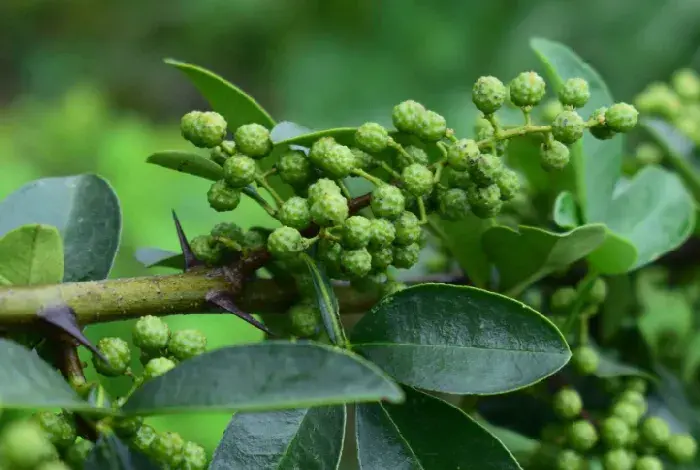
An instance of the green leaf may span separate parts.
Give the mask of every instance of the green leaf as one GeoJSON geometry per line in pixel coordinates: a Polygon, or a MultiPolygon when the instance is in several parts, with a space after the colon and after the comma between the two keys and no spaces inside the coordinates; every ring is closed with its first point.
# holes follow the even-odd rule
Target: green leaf
{"type": "Polygon", "coordinates": [[[110,434],[101,435],[84,463],[83,470],[158,470],[160,467],[152,462],[146,455],[135,449],[131,448],[115,435],[110,433],[110,434]]]}
{"type": "Polygon", "coordinates": [[[606,234],[605,239],[601,246],[591,253],[587,257],[591,267],[601,274],[606,275],[615,275],[627,272],[634,264],[639,256],[636,247],[629,241],[606,228],[606,234]]]}
{"type": "MultiPolygon", "coordinates": [[[[575,192],[582,209],[584,221],[588,223],[605,221],[608,206],[621,170],[623,147],[624,143],[621,136],[606,140],[598,140],[587,131],[583,138],[571,146],[571,164],[575,173],[575,192]]],[[[605,82],[594,69],[563,44],[539,38],[533,38],[530,42],[530,46],[543,64],[555,92],[560,88],[567,79],[577,77],[587,80],[591,95],[587,105],[577,111],[586,119],[598,108],[610,105],[614,102],[605,82]]]]}
{"type": "Polygon", "coordinates": [[[136,260],[148,268],[153,267],[166,267],[181,270],[185,267],[183,254],[157,248],[147,247],[149,248],[140,248],[136,250],[135,255],[136,260]]]}
{"type": "Polygon", "coordinates": [[[603,342],[609,342],[620,330],[624,323],[636,308],[636,298],[633,283],[629,276],[625,275],[620,275],[616,276],[606,277],[607,293],[600,315],[601,321],[600,333],[603,342]]]}
{"type": "Polygon", "coordinates": [[[600,358],[598,367],[594,374],[596,376],[601,378],[624,377],[641,377],[651,381],[656,381],[655,377],[647,372],[634,366],[617,362],[606,354],[599,352],[599,358],[600,358]]]}
{"type": "Polygon", "coordinates": [[[437,398],[407,387],[405,403],[398,406],[383,404],[364,404],[356,406],[356,435],[359,465],[360,470],[410,469],[433,470],[458,469],[482,469],[515,470],[521,468],[503,444],[469,416],[457,408],[437,398]]]}
{"type": "Polygon", "coordinates": [[[266,341],[262,343],[221,348],[182,362],[177,367],[164,375],[148,381],[133,394],[122,409],[125,413],[146,415],[187,412],[214,411],[258,411],[341,404],[352,402],[387,400],[400,402],[403,398],[401,389],[375,366],[356,355],[338,348],[307,342],[266,341]]]}
{"type": "Polygon", "coordinates": [[[350,146],[354,146],[354,136],[357,128],[353,127],[343,127],[341,128],[334,128],[300,134],[281,140],[274,142],[276,148],[282,148],[286,151],[286,146],[295,145],[307,148],[310,148],[314,142],[323,137],[333,137],[339,144],[350,146]]]}
{"type": "Polygon", "coordinates": [[[198,66],[171,59],[165,59],[166,63],[175,67],[184,73],[216,112],[220,113],[227,121],[229,130],[233,131],[240,126],[249,123],[256,123],[271,129],[276,125],[275,121],[253,98],[237,87],[212,72],[198,66]]]}
{"type": "Polygon", "coordinates": [[[493,425],[485,421],[479,420],[479,424],[483,427],[490,433],[502,442],[505,446],[514,456],[522,466],[526,466],[524,464],[538,448],[540,444],[537,440],[532,439],[509,429],[493,425]]]}
{"type": "Polygon", "coordinates": [[[489,258],[497,267],[500,277],[500,289],[511,294],[518,293],[533,283],[550,273],[567,266],[589,254],[603,243],[605,236],[605,228],[601,223],[582,226],[565,233],[556,233],[535,227],[519,226],[517,230],[504,226],[496,226],[489,229],[483,236],[483,247],[489,258]]]}
{"type": "Polygon", "coordinates": [[[319,308],[324,326],[329,337],[332,343],[339,346],[344,347],[348,344],[347,339],[341,321],[338,300],[327,276],[319,268],[315,261],[309,256],[304,253],[303,258],[310,272],[316,295],[316,302],[319,308]]]}
{"type": "Polygon", "coordinates": [[[537,382],[561,369],[570,359],[571,353],[562,335],[550,321],[524,304],[504,296],[475,288],[435,284],[421,284],[384,298],[356,324],[351,336],[353,347],[402,383],[424,389],[448,393],[485,395],[502,393],[518,389],[537,382]]]}
{"type": "Polygon", "coordinates": [[[36,353],[14,342],[0,338],[0,402],[4,408],[13,409],[45,409],[62,408],[72,410],[90,410],[91,406],[87,402],[83,401],[54,368],[39,358],[36,353]]]}
{"type": "Polygon", "coordinates": [[[554,222],[560,227],[566,229],[572,229],[580,225],[578,218],[576,202],[573,195],[568,191],[564,191],[558,194],[554,204],[553,215],[554,222]]]}
{"type": "Polygon", "coordinates": [[[6,198],[0,205],[0,236],[19,226],[29,224],[43,224],[56,227],[60,232],[63,240],[64,254],[64,282],[101,280],[107,277],[114,261],[121,237],[121,212],[118,199],[110,185],[101,177],[90,174],[73,176],[41,179],[26,184],[6,198]]]}
{"type": "Polygon", "coordinates": [[[445,235],[444,240],[449,251],[472,282],[478,287],[486,287],[489,283],[491,271],[489,261],[482,247],[482,235],[494,224],[492,219],[483,220],[471,214],[461,221],[450,221],[440,220],[439,224],[445,235]]]}
{"type": "Polygon", "coordinates": [[[157,152],[149,156],[146,161],[153,164],[166,168],[210,180],[215,181],[219,180],[223,178],[223,170],[220,165],[204,156],[194,153],[182,151],[176,151],[165,151],[157,152]]]}
{"type": "Polygon", "coordinates": [[[15,285],[53,284],[60,283],[64,275],[64,257],[61,236],[56,228],[48,225],[31,224],[19,227],[5,234],[0,240],[0,276],[15,285]]]}
{"type": "Polygon", "coordinates": [[[330,406],[258,413],[236,413],[228,425],[222,439],[214,453],[209,470],[236,470],[261,469],[294,470],[298,469],[319,470],[334,469],[338,468],[344,442],[347,416],[346,406],[330,406]]]}
{"type": "Polygon", "coordinates": [[[275,126],[271,131],[270,137],[273,143],[277,143],[286,140],[295,138],[302,135],[309,134],[315,132],[310,129],[296,123],[289,121],[282,121],[275,125],[275,126]]]}

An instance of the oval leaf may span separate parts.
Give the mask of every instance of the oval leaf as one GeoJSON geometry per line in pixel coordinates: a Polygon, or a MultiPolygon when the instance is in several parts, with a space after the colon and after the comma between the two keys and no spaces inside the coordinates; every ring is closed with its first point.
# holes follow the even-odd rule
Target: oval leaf
{"type": "Polygon", "coordinates": [[[206,179],[216,181],[223,178],[223,168],[215,162],[201,155],[195,153],[180,151],[161,151],[153,154],[148,157],[146,161],[159,166],[206,179]]]}
{"type": "Polygon", "coordinates": [[[343,347],[347,345],[347,339],[341,322],[339,308],[338,300],[327,276],[319,268],[315,261],[309,256],[304,253],[303,258],[310,272],[316,295],[316,302],[319,308],[324,326],[328,335],[332,343],[343,347]]]}
{"type": "Polygon", "coordinates": [[[519,226],[517,231],[509,227],[503,226],[492,227],[484,233],[482,241],[484,250],[499,272],[502,290],[513,296],[548,274],[564,267],[586,256],[602,244],[605,238],[605,227],[601,224],[592,224],[580,227],[565,233],[556,233],[535,227],[519,226]]]}
{"type": "Polygon", "coordinates": [[[59,230],[63,239],[64,253],[64,282],[99,280],[105,279],[109,273],[118,249],[121,233],[121,212],[118,199],[110,185],[103,179],[96,175],[87,174],[83,175],[40,179],[27,184],[6,198],[0,205],[0,236],[21,225],[34,223],[54,226],[59,230]]]}
{"type": "Polygon", "coordinates": [[[397,406],[385,404],[364,404],[356,406],[356,428],[359,469],[364,470],[408,470],[483,469],[516,470],[521,468],[503,444],[495,437],[461,410],[435,397],[407,388],[405,403],[397,406]]]}
{"type": "Polygon", "coordinates": [[[252,411],[282,409],[382,400],[402,401],[401,389],[375,366],[352,353],[333,347],[307,342],[267,341],[263,343],[222,348],[182,362],[178,367],[161,376],[147,382],[132,395],[122,409],[125,413],[145,415],[210,410],[252,411]]]}
{"type": "Polygon", "coordinates": [[[4,408],[25,409],[45,409],[60,408],[72,410],[88,410],[92,408],[87,402],[83,401],[55,369],[39,358],[36,353],[16,343],[0,338],[0,401],[4,408]]]}
{"type": "Polygon", "coordinates": [[[331,406],[259,413],[236,413],[228,425],[214,455],[209,470],[247,470],[253,468],[263,470],[294,470],[298,469],[311,470],[322,470],[338,468],[344,441],[347,415],[345,406],[331,406]]]}
{"type": "Polygon", "coordinates": [[[64,260],[62,240],[57,229],[51,226],[34,224],[19,227],[5,234],[0,240],[0,277],[15,285],[53,284],[60,283],[64,275],[64,260]]]}
{"type": "Polygon", "coordinates": [[[566,229],[573,229],[579,225],[576,203],[573,195],[568,191],[564,191],[558,194],[554,204],[553,217],[555,223],[560,227],[566,229]]]}
{"type": "Polygon", "coordinates": [[[488,258],[482,247],[482,236],[494,224],[492,219],[481,219],[470,213],[466,218],[458,221],[450,221],[440,220],[439,224],[445,235],[444,239],[447,247],[462,269],[473,283],[478,287],[486,287],[490,279],[491,269],[488,258]]]}
{"type": "Polygon", "coordinates": [[[475,288],[433,284],[422,284],[386,297],[358,322],[351,335],[352,346],[402,383],[424,389],[449,393],[482,395],[504,393],[530,385],[556,372],[568,362],[571,353],[562,335],[550,321],[523,304],[507,297],[475,288]]]}
{"type": "Polygon", "coordinates": [[[599,354],[599,364],[594,374],[596,376],[601,378],[624,377],[640,377],[650,381],[656,381],[654,376],[634,366],[617,362],[611,358],[604,354],[599,354]]]}
{"type": "Polygon", "coordinates": [[[275,126],[275,121],[253,98],[237,87],[212,72],[198,66],[171,59],[165,59],[166,63],[175,67],[184,73],[216,112],[220,113],[227,120],[228,128],[232,131],[244,124],[256,123],[271,129],[275,126]]]}
{"type": "MultiPolygon", "coordinates": [[[[587,131],[583,138],[571,146],[571,164],[575,173],[577,199],[582,207],[584,222],[605,222],[608,206],[621,170],[623,148],[624,142],[621,136],[606,140],[598,140],[587,131]]],[[[556,93],[567,79],[577,77],[587,80],[591,95],[586,105],[578,111],[584,119],[588,118],[595,109],[605,106],[610,106],[614,102],[606,84],[597,72],[565,45],[544,39],[535,38],[530,41],[531,47],[545,67],[549,79],[556,93]]]]}

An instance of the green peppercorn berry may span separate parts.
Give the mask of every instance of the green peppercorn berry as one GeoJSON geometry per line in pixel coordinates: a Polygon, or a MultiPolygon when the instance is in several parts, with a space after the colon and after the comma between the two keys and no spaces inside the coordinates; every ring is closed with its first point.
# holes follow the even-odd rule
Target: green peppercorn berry
{"type": "Polygon", "coordinates": [[[495,217],[501,210],[503,203],[501,199],[500,189],[496,184],[492,184],[485,187],[472,186],[467,193],[468,201],[472,211],[477,217],[484,219],[495,217]]]}
{"type": "Polygon", "coordinates": [[[541,108],[541,117],[544,122],[552,122],[556,117],[560,113],[564,110],[564,108],[561,102],[555,99],[549,99],[541,108]]]}
{"type": "Polygon", "coordinates": [[[392,264],[393,260],[393,251],[391,247],[384,247],[371,251],[370,253],[372,257],[372,270],[381,272],[385,270],[392,264]]]}
{"type": "Polygon", "coordinates": [[[96,346],[108,362],[102,361],[98,356],[94,355],[92,357],[93,364],[98,373],[109,377],[118,376],[124,374],[128,368],[131,360],[131,351],[128,343],[120,338],[114,337],[107,337],[99,340],[96,346]]]}
{"type": "Polygon", "coordinates": [[[669,427],[666,421],[661,418],[652,416],[645,419],[640,426],[640,434],[645,443],[655,447],[661,447],[666,445],[671,435],[669,427]]]}
{"type": "Polygon", "coordinates": [[[472,90],[472,101],[481,112],[485,114],[492,114],[498,110],[503,104],[506,98],[506,87],[498,78],[491,76],[481,76],[475,83],[472,90]]]}
{"type": "Polygon", "coordinates": [[[236,154],[235,141],[227,140],[229,141],[224,141],[219,145],[214,148],[210,153],[210,158],[217,163],[221,165],[225,162],[225,160],[232,156],[236,154]]]}
{"type": "Polygon", "coordinates": [[[571,78],[565,81],[558,94],[558,98],[562,104],[578,108],[584,107],[590,98],[590,91],[588,82],[582,78],[571,78]]]}
{"type": "Polygon", "coordinates": [[[319,200],[311,205],[310,212],[313,221],[321,227],[327,227],[341,224],[348,218],[349,212],[347,201],[341,194],[326,194],[325,198],[319,200]]]}
{"type": "Polygon", "coordinates": [[[581,452],[585,452],[591,449],[598,442],[598,435],[596,429],[589,421],[583,420],[577,420],[570,425],[568,429],[568,442],[573,449],[581,452]]]}
{"type": "Polygon", "coordinates": [[[567,420],[577,417],[581,412],[583,406],[581,396],[574,388],[567,387],[558,391],[553,397],[553,408],[555,413],[559,418],[567,420]]]}
{"type": "Polygon", "coordinates": [[[257,169],[256,161],[246,155],[238,154],[225,161],[223,168],[225,182],[230,188],[239,189],[249,185],[255,180],[257,169]]]}
{"type": "Polygon", "coordinates": [[[219,180],[212,184],[207,194],[208,201],[211,208],[218,212],[232,211],[237,208],[240,202],[240,191],[236,189],[229,187],[224,180],[219,180]]]}
{"type": "Polygon", "coordinates": [[[580,346],[573,351],[571,363],[575,370],[582,376],[591,375],[597,370],[599,362],[599,355],[595,350],[587,346],[580,346]]]}
{"type": "Polygon", "coordinates": [[[340,269],[340,260],[343,249],[340,244],[328,239],[321,239],[318,244],[319,250],[319,258],[329,267],[336,269],[340,269]]]}
{"type": "Polygon", "coordinates": [[[289,309],[288,314],[290,320],[292,333],[299,337],[306,338],[316,334],[321,320],[320,313],[315,303],[310,301],[303,301],[294,305],[289,309]]]}
{"type": "Polygon", "coordinates": [[[307,199],[295,196],[289,198],[279,209],[277,215],[278,220],[284,225],[300,230],[306,228],[311,222],[310,208],[307,199]]]}
{"type": "Polygon", "coordinates": [[[564,169],[568,164],[570,159],[570,150],[566,145],[558,141],[550,141],[552,142],[542,144],[540,148],[540,163],[543,169],[548,171],[564,169]]]}
{"type": "Polygon", "coordinates": [[[183,460],[177,470],[207,470],[208,466],[208,458],[205,450],[202,446],[190,441],[186,441],[182,452],[183,460]]]}
{"type": "Polygon", "coordinates": [[[352,152],[349,147],[340,144],[336,144],[327,149],[322,160],[316,165],[322,170],[334,179],[341,179],[347,177],[356,167],[355,165],[356,161],[355,156],[352,152]]]}
{"type": "Polygon", "coordinates": [[[392,121],[394,125],[399,131],[411,134],[417,134],[423,116],[427,111],[423,105],[413,100],[406,100],[393,107],[392,114],[392,121]]]}
{"type": "Polygon", "coordinates": [[[341,255],[341,267],[344,272],[351,277],[356,278],[363,277],[370,273],[372,260],[369,252],[364,248],[354,250],[345,250],[341,255]]]}
{"type": "Polygon", "coordinates": [[[577,296],[576,290],[572,287],[564,287],[556,290],[552,295],[550,299],[550,307],[554,313],[564,313],[567,309],[571,307],[577,296]]]}
{"type": "Polygon", "coordinates": [[[419,147],[413,145],[404,146],[404,152],[397,152],[395,157],[397,168],[402,169],[411,164],[415,163],[428,166],[429,162],[429,157],[425,150],[419,147]]]}
{"type": "Polygon", "coordinates": [[[670,437],[667,443],[667,454],[672,460],[678,463],[688,463],[694,460],[697,450],[697,442],[691,435],[685,434],[677,434],[670,437]]]}
{"type": "Polygon", "coordinates": [[[514,171],[508,168],[503,168],[499,175],[495,180],[495,182],[500,191],[500,196],[502,201],[509,201],[515,198],[520,190],[521,184],[519,175],[514,171]]]}
{"type": "Polygon", "coordinates": [[[634,463],[634,457],[628,450],[621,448],[615,448],[605,453],[602,458],[604,470],[632,470],[634,463]]]}
{"type": "Polygon", "coordinates": [[[626,386],[627,390],[633,391],[639,393],[643,395],[647,389],[647,385],[646,381],[642,378],[637,377],[633,377],[628,380],[626,386]]]}
{"type": "Polygon", "coordinates": [[[609,107],[605,113],[605,120],[608,127],[614,131],[619,132],[628,132],[636,127],[639,113],[632,105],[625,103],[616,103],[609,107]]]}
{"type": "Polygon", "coordinates": [[[671,84],[678,95],[683,99],[689,101],[695,101],[700,99],[700,78],[696,72],[689,68],[683,68],[674,72],[671,78],[671,84]]]}
{"type": "Polygon", "coordinates": [[[492,185],[500,175],[503,169],[503,164],[501,159],[491,154],[481,154],[475,161],[473,166],[469,169],[472,180],[479,186],[482,187],[492,185]]]}
{"type": "Polygon", "coordinates": [[[510,101],[516,106],[521,107],[525,107],[537,105],[541,101],[545,94],[546,90],[546,85],[544,80],[540,75],[533,71],[521,72],[517,77],[512,80],[509,85],[509,89],[510,101]]]}
{"type": "Polygon", "coordinates": [[[589,119],[599,123],[589,128],[591,135],[597,139],[602,140],[606,140],[610,139],[616,135],[615,131],[607,125],[605,117],[608,109],[607,107],[602,107],[595,110],[591,115],[589,119]]]}
{"type": "Polygon", "coordinates": [[[311,178],[313,173],[310,161],[302,151],[298,150],[289,150],[281,156],[277,166],[280,178],[286,183],[292,185],[299,185],[307,183],[311,178]]]}
{"type": "Polygon", "coordinates": [[[634,470],[663,470],[663,463],[657,457],[649,455],[645,455],[638,458],[635,463],[634,470]]]}
{"type": "Polygon", "coordinates": [[[146,454],[149,454],[150,447],[153,442],[157,436],[157,432],[150,425],[144,424],[139,429],[135,435],[130,439],[131,444],[137,449],[146,454]]]}
{"type": "Polygon", "coordinates": [[[344,248],[352,250],[366,247],[369,243],[371,222],[367,218],[360,216],[352,216],[345,220],[342,231],[342,243],[344,248]]]}
{"type": "Polygon", "coordinates": [[[476,141],[471,139],[461,139],[448,147],[447,156],[447,162],[450,167],[459,170],[467,170],[475,165],[480,153],[480,151],[476,141]]]}
{"type": "Polygon", "coordinates": [[[376,164],[375,158],[370,154],[358,148],[353,147],[350,149],[355,159],[354,168],[361,169],[365,170],[375,168],[376,164]]]}
{"type": "Polygon", "coordinates": [[[112,428],[119,437],[126,438],[134,437],[143,424],[143,417],[139,416],[133,416],[131,417],[114,417],[112,424],[112,428]]]}
{"type": "Polygon", "coordinates": [[[203,332],[196,329],[185,329],[173,332],[168,347],[168,353],[181,361],[197,356],[205,352],[207,343],[207,339],[203,332]]]}
{"type": "Polygon", "coordinates": [[[55,460],[58,456],[55,448],[39,424],[31,420],[12,421],[5,426],[0,434],[0,462],[4,463],[10,470],[32,470],[44,462],[55,460]]]}
{"type": "Polygon", "coordinates": [[[155,352],[165,348],[170,338],[170,330],[167,324],[159,317],[148,315],[138,319],[134,325],[132,331],[132,340],[135,346],[150,352],[155,352]]]}
{"type": "Polygon", "coordinates": [[[414,243],[406,246],[395,246],[393,250],[393,264],[396,268],[409,269],[418,262],[421,249],[420,244],[414,243]]]}
{"type": "Polygon", "coordinates": [[[552,123],[552,134],[555,140],[567,145],[573,144],[583,136],[584,126],[584,122],[578,112],[566,110],[559,113],[552,123]]]}
{"type": "Polygon", "coordinates": [[[396,238],[396,231],[394,226],[391,221],[379,218],[381,219],[370,219],[369,236],[369,248],[374,249],[381,248],[390,246],[396,238]]]}
{"type": "Polygon", "coordinates": [[[586,461],[581,455],[574,451],[570,449],[562,449],[558,454],[556,460],[556,470],[583,470],[585,467],[586,461]]]}
{"type": "Polygon", "coordinates": [[[629,440],[630,434],[630,428],[620,417],[611,416],[602,421],[601,426],[601,438],[608,448],[612,449],[619,448],[626,446],[629,440]]]}
{"type": "Polygon", "coordinates": [[[210,233],[211,236],[217,238],[223,238],[239,242],[243,242],[242,241],[244,237],[244,233],[242,229],[236,224],[232,222],[222,222],[215,225],[212,229],[210,233]]]}
{"type": "Polygon", "coordinates": [[[640,416],[645,414],[648,408],[648,404],[643,394],[632,390],[625,390],[619,397],[617,401],[627,402],[635,406],[639,412],[640,416]]]}
{"type": "Polygon", "coordinates": [[[313,183],[309,188],[308,195],[309,203],[313,204],[328,197],[328,195],[342,195],[340,187],[332,180],[326,178],[322,178],[313,183]]]}
{"type": "Polygon", "coordinates": [[[220,262],[223,255],[223,249],[221,245],[215,242],[215,241],[211,235],[201,235],[194,238],[190,241],[190,247],[197,260],[198,260],[210,265],[214,265],[220,262]]]}
{"type": "Polygon", "coordinates": [[[471,178],[469,172],[456,169],[449,166],[442,171],[445,176],[447,181],[448,188],[456,188],[465,190],[469,188],[472,184],[471,178]]]}
{"type": "Polygon", "coordinates": [[[234,137],[238,150],[244,154],[255,159],[259,159],[268,155],[272,149],[272,142],[270,138],[270,131],[262,125],[255,123],[243,125],[237,128],[234,133],[234,137]]]}
{"type": "Polygon", "coordinates": [[[74,443],[64,452],[64,460],[69,466],[75,470],[82,470],[88,455],[92,452],[94,445],[91,441],[78,437],[74,443]]]}
{"type": "Polygon", "coordinates": [[[75,440],[77,436],[74,420],[64,413],[56,413],[48,411],[41,411],[34,414],[34,419],[42,428],[53,445],[59,450],[68,448],[75,440]]]}
{"type": "Polygon", "coordinates": [[[392,220],[398,217],[405,210],[405,198],[400,189],[392,185],[384,184],[375,188],[371,195],[371,209],[375,216],[392,220]]]}
{"type": "Polygon", "coordinates": [[[596,278],[594,282],[590,289],[586,300],[592,304],[599,304],[603,303],[607,295],[607,285],[604,279],[600,278],[596,278]]]}
{"type": "Polygon", "coordinates": [[[302,252],[306,249],[306,244],[302,236],[297,229],[285,226],[275,229],[268,238],[267,243],[267,248],[273,256],[281,259],[293,257],[302,252]]]}
{"type": "Polygon", "coordinates": [[[433,188],[433,182],[434,174],[427,168],[429,167],[416,163],[406,166],[402,172],[402,181],[407,191],[412,195],[419,196],[430,193],[433,188]]]}
{"type": "Polygon", "coordinates": [[[395,281],[388,281],[382,285],[382,295],[383,297],[394,294],[403,290],[407,288],[406,284],[395,281]]]}
{"type": "Polygon", "coordinates": [[[183,438],[178,433],[170,432],[165,432],[161,434],[157,434],[151,443],[148,454],[160,463],[175,467],[181,463],[183,459],[183,453],[185,442],[183,438]]]}
{"type": "Polygon", "coordinates": [[[394,222],[395,233],[396,233],[394,244],[405,246],[418,242],[421,234],[421,228],[417,217],[413,212],[404,211],[394,222]]]}
{"type": "Polygon", "coordinates": [[[618,417],[624,421],[630,428],[636,427],[641,417],[641,414],[638,408],[631,403],[625,402],[618,402],[613,405],[611,411],[611,415],[618,417]]]}
{"type": "Polygon", "coordinates": [[[157,357],[148,361],[144,368],[143,376],[144,380],[149,380],[156,377],[161,376],[176,367],[176,363],[171,359],[164,357],[157,357]]]}
{"type": "Polygon", "coordinates": [[[354,137],[356,145],[361,149],[367,152],[378,153],[384,150],[389,143],[390,139],[388,132],[382,125],[372,122],[367,122],[359,127],[356,131],[354,137]]]}
{"type": "Polygon", "coordinates": [[[494,132],[493,126],[489,120],[482,116],[478,116],[475,120],[473,130],[474,134],[478,134],[481,132],[485,132],[492,136],[494,132]]]}
{"type": "Polygon", "coordinates": [[[664,155],[663,151],[657,146],[647,142],[645,142],[638,145],[635,151],[635,158],[638,163],[643,166],[649,165],[653,165],[661,163],[663,159],[664,155]]]}
{"type": "Polygon", "coordinates": [[[242,244],[245,249],[251,250],[260,248],[266,245],[269,232],[265,231],[262,229],[252,228],[245,233],[243,239],[242,244]]]}
{"type": "Polygon", "coordinates": [[[197,147],[202,148],[214,148],[222,143],[226,134],[227,124],[223,116],[215,112],[207,112],[193,111],[184,115],[181,121],[181,132],[183,137],[197,147]]]}
{"type": "Polygon", "coordinates": [[[445,118],[441,115],[431,110],[428,110],[421,114],[418,121],[418,127],[416,134],[421,140],[429,142],[436,142],[445,137],[447,127],[445,118]]]}
{"type": "Polygon", "coordinates": [[[469,199],[467,191],[457,188],[451,188],[438,194],[438,213],[442,219],[451,221],[462,220],[470,213],[469,199]]]}

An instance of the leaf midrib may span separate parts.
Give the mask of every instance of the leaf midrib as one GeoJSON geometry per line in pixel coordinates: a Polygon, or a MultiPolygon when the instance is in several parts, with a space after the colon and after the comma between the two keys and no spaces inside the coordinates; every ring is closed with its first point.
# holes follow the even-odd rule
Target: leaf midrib
{"type": "Polygon", "coordinates": [[[473,349],[487,351],[495,351],[519,353],[531,353],[544,354],[556,356],[566,355],[565,352],[559,353],[551,351],[529,350],[508,349],[502,348],[489,348],[476,346],[446,345],[441,345],[437,344],[433,345],[406,343],[380,342],[382,343],[353,343],[353,347],[369,347],[373,346],[388,347],[394,347],[437,348],[445,349],[449,348],[458,349],[473,349]]]}

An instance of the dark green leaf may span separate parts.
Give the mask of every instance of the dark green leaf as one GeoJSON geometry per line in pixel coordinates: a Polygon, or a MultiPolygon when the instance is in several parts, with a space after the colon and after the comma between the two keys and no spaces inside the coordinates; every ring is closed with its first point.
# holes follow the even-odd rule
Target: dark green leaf
{"type": "Polygon", "coordinates": [[[112,433],[100,436],[84,464],[84,470],[158,470],[160,467],[152,462],[148,457],[139,451],[128,446],[116,436],[112,433]]]}
{"type": "Polygon", "coordinates": [[[296,408],[377,400],[402,401],[402,390],[374,365],[351,353],[338,348],[307,342],[266,341],[262,343],[221,348],[182,362],[178,367],[161,376],[147,382],[134,393],[123,407],[125,413],[146,415],[185,412],[216,411],[254,411],[296,408]]]}
{"type": "Polygon", "coordinates": [[[182,270],[185,266],[183,254],[157,248],[138,248],[135,253],[135,258],[146,267],[148,268],[156,266],[159,267],[167,267],[182,270]]]}
{"type": "Polygon", "coordinates": [[[310,256],[304,254],[303,258],[310,272],[316,295],[316,302],[319,308],[324,326],[329,337],[332,343],[342,347],[347,346],[347,339],[341,322],[338,301],[329,279],[310,256]]]}
{"type": "Polygon", "coordinates": [[[64,282],[99,280],[107,278],[119,245],[121,233],[121,211],[118,199],[112,188],[104,179],[92,174],[42,179],[28,183],[6,198],[0,206],[0,236],[19,226],[32,223],[51,225],[59,230],[63,239],[64,253],[64,282]]]}
{"type": "Polygon", "coordinates": [[[52,284],[60,283],[64,275],[64,260],[62,240],[60,234],[56,228],[48,225],[30,224],[16,228],[0,238],[0,276],[11,284],[18,285],[52,284]]]}
{"type": "Polygon", "coordinates": [[[209,470],[247,470],[251,469],[280,470],[315,470],[337,469],[340,460],[345,434],[347,415],[345,406],[330,406],[258,413],[237,413],[228,425],[214,455],[209,470]]]}
{"type": "Polygon", "coordinates": [[[39,358],[36,353],[16,343],[0,338],[0,401],[4,408],[29,409],[43,409],[62,408],[72,410],[88,410],[92,407],[80,398],[56,370],[39,358]]]}
{"type": "Polygon", "coordinates": [[[489,261],[482,247],[482,235],[494,224],[492,219],[481,219],[471,214],[461,221],[448,221],[440,220],[439,225],[445,233],[444,239],[449,250],[471,281],[478,287],[487,287],[490,277],[490,266],[489,261]]]}
{"type": "Polygon", "coordinates": [[[216,181],[223,178],[223,170],[220,165],[204,156],[194,153],[182,151],[161,151],[153,154],[148,157],[146,161],[159,166],[206,179],[216,181]]]}
{"type": "Polygon", "coordinates": [[[540,444],[537,440],[532,439],[509,429],[493,425],[484,421],[478,421],[484,428],[502,442],[505,446],[514,456],[522,466],[532,455],[538,448],[540,444]]]}
{"type": "Polygon", "coordinates": [[[657,380],[651,374],[636,367],[631,365],[620,363],[611,358],[607,355],[599,352],[600,361],[597,369],[594,375],[601,378],[622,377],[642,377],[648,380],[653,381],[657,380]]]}
{"type": "Polygon", "coordinates": [[[211,107],[225,118],[228,124],[228,128],[232,131],[244,124],[256,123],[271,129],[275,126],[275,121],[254,99],[243,91],[214,73],[203,68],[171,59],[164,61],[170,65],[174,66],[187,75],[192,83],[209,103],[211,107]]]}
{"type": "Polygon", "coordinates": [[[423,470],[470,469],[516,470],[521,468],[511,454],[501,442],[461,410],[435,397],[407,388],[405,403],[397,406],[384,404],[364,404],[356,406],[356,429],[359,466],[361,470],[410,470],[419,469],[423,470]]]}
{"type": "Polygon", "coordinates": [[[580,225],[578,218],[576,203],[573,194],[567,191],[565,191],[558,194],[554,204],[553,217],[555,223],[560,227],[566,229],[572,229],[580,225]]]}
{"type": "Polygon", "coordinates": [[[564,233],[556,233],[535,227],[519,226],[517,231],[505,226],[491,227],[482,237],[484,250],[497,268],[500,276],[500,289],[511,294],[516,294],[548,274],[565,267],[589,254],[603,243],[605,236],[605,227],[601,224],[589,224],[564,233]]]}
{"type": "Polygon", "coordinates": [[[475,288],[423,283],[386,297],[358,322],[351,335],[353,347],[381,367],[400,382],[420,388],[448,393],[485,395],[508,392],[534,383],[556,372],[568,362],[571,353],[562,335],[549,320],[523,304],[507,297],[475,288]]]}
{"type": "Polygon", "coordinates": [[[627,272],[634,264],[639,256],[636,247],[629,241],[606,228],[606,234],[604,242],[595,250],[589,254],[587,258],[591,266],[595,268],[600,274],[610,275],[614,275],[627,272]]]}
{"type": "MultiPolygon", "coordinates": [[[[606,140],[598,140],[587,132],[583,138],[571,146],[571,164],[576,175],[574,190],[582,207],[584,222],[605,222],[608,206],[621,170],[623,148],[624,142],[621,136],[606,140]]],[[[598,108],[613,104],[612,96],[600,75],[565,45],[540,38],[535,38],[530,41],[531,47],[545,67],[550,82],[556,92],[568,78],[579,77],[588,81],[591,96],[586,106],[578,110],[584,119],[588,118],[592,112],[598,108]]]]}

